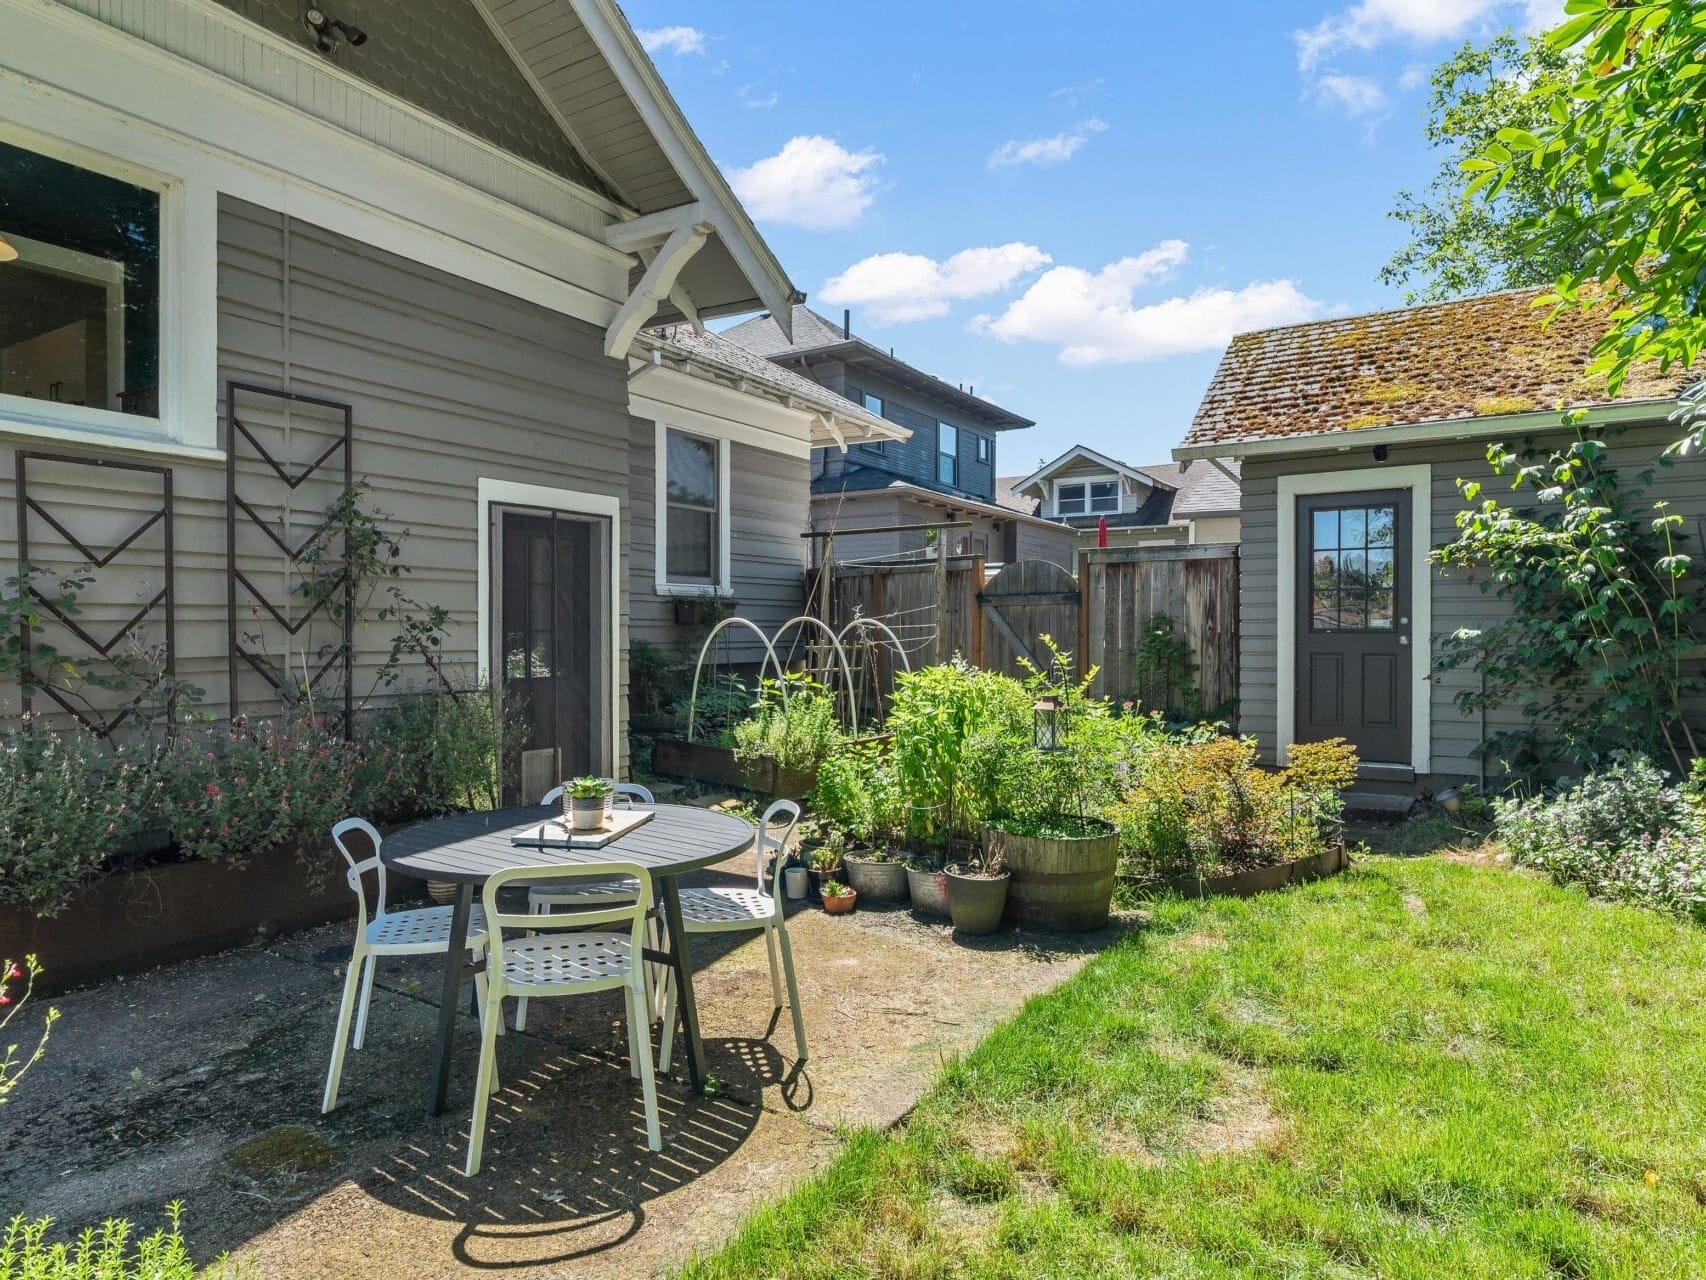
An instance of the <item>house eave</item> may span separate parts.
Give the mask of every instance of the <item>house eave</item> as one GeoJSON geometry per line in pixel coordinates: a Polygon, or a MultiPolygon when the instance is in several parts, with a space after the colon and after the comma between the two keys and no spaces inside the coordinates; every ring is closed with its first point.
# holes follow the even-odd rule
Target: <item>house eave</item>
{"type": "MultiPolygon", "coordinates": [[[[1469,416],[1425,422],[1179,446],[1172,451],[1175,461],[1268,458],[1349,451],[1371,447],[1474,440],[1567,429],[1561,419],[1567,409],[1504,415],[1469,416]]],[[[1675,398],[1657,398],[1584,407],[1584,423],[1604,426],[1664,421],[1675,407],[1675,398]]]]}
{"type": "Polygon", "coordinates": [[[1082,457],[1108,468],[1114,472],[1145,484],[1152,488],[1163,487],[1155,478],[1140,470],[1083,445],[1075,445],[1044,465],[1014,486],[1014,492],[1023,492],[1046,479],[1056,470],[1074,457],[1082,457]]]}
{"type": "Polygon", "coordinates": [[[794,362],[805,364],[818,359],[840,359],[850,366],[873,368],[889,380],[952,405],[978,421],[978,425],[997,431],[1019,429],[1034,426],[1035,422],[921,370],[859,338],[852,338],[823,346],[780,352],[771,358],[783,363],[794,362]]]}
{"type": "Polygon", "coordinates": [[[1030,515],[978,499],[952,497],[902,480],[897,480],[882,488],[866,490],[850,490],[845,493],[819,494],[813,496],[813,502],[829,498],[851,497],[859,493],[901,493],[911,498],[954,510],[971,511],[991,519],[1010,519],[1035,526],[1059,530],[1067,527],[1058,522],[1030,515]]]}

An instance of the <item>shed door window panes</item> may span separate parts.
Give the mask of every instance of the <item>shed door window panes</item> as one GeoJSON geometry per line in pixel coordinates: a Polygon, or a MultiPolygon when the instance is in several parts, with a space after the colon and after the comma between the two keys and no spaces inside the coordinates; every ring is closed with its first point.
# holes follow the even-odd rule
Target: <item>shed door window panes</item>
{"type": "Polygon", "coordinates": [[[937,478],[940,483],[957,486],[959,480],[958,451],[958,430],[948,423],[939,423],[937,434],[938,455],[937,462],[937,478]]]}
{"type": "Polygon", "coordinates": [[[1086,485],[1083,483],[1057,484],[1056,493],[1056,514],[1064,516],[1084,515],[1087,509],[1086,485]]]}
{"type": "Polygon", "coordinates": [[[667,469],[666,554],[667,578],[672,583],[715,585],[720,561],[718,496],[719,488],[717,446],[712,442],[671,431],[666,434],[667,469]]]}
{"type": "Polygon", "coordinates": [[[1118,513],[1120,504],[1118,482],[1113,481],[1094,482],[1089,485],[1089,508],[1092,513],[1118,513]]]}
{"type": "Polygon", "coordinates": [[[1314,510],[1311,525],[1311,629],[1315,631],[1392,631],[1394,622],[1396,508],[1388,504],[1314,510]]]}
{"type": "Polygon", "coordinates": [[[158,415],[159,277],[159,193],[0,142],[0,238],[17,256],[1,251],[0,284],[0,394],[150,417],[158,415]]]}

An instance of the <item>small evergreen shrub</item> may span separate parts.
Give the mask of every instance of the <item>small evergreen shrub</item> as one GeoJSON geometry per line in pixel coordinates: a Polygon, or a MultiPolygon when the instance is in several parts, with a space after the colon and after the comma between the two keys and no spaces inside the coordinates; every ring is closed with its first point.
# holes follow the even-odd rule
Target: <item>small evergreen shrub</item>
{"type": "Polygon", "coordinates": [[[1675,914],[1706,920],[1706,819],[1696,798],[1674,783],[1646,757],[1626,756],[1551,795],[1494,803],[1496,828],[1516,864],[1536,867],[1561,884],[1579,884],[1594,896],[1638,903],[1675,914]]]}

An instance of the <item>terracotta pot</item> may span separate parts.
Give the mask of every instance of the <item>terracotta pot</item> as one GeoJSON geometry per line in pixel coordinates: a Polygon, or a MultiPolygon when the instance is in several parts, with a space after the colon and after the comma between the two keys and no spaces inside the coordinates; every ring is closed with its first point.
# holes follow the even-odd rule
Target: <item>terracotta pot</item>
{"type": "Polygon", "coordinates": [[[454,882],[428,880],[426,884],[427,893],[432,901],[439,905],[451,905],[456,899],[459,886],[454,882]]]}
{"type": "Polygon", "coordinates": [[[851,913],[854,909],[859,896],[857,891],[851,891],[845,894],[834,897],[826,896],[822,897],[823,908],[827,914],[838,915],[851,913]]]}
{"type": "Polygon", "coordinates": [[[1118,831],[1111,823],[1101,822],[1098,834],[1082,837],[1052,837],[1023,835],[986,824],[983,829],[984,846],[1008,868],[1012,876],[1005,909],[1006,918],[1024,928],[1054,931],[1087,931],[1104,927],[1108,921],[1118,862],[1118,831]]]}
{"type": "Polygon", "coordinates": [[[1010,876],[1006,869],[995,875],[971,874],[958,866],[945,869],[947,905],[956,931],[970,935],[982,935],[994,932],[1000,925],[1007,895],[1010,876]]]}
{"type": "Polygon", "coordinates": [[[847,854],[843,859],[847,884],[871,903],[905,903],[910,895],[906,869],[898,859],[876,860],[861,852],[847,854]]]}
{"type": "Polygon", "coordinates": [[[912,910],[921,914],[945,917],[949,915],[946,875],[941,869],[924,871],[908,868],[907,874],[912,910]]]}

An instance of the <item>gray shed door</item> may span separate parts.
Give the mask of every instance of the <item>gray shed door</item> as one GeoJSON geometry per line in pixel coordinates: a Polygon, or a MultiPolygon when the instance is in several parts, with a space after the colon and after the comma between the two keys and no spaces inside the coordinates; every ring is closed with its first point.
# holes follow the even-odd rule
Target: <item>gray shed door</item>
{"type": "Polygon", "coordinates": [[[505,795],[527,804],[562,780],[604,771],[602,745],[606,733],[603,712],[609,638],[604,618],[608,599],[605,522],[549,512],[499,509],[495,513],[497,656],[502,704],[521,723],[523,738],[518,755],[505,763],[505,795]]]}
{"type": "Polygon", "coordinates": [[[1297,696],[1296,739],[1307,742],[1341,736],[1353,743],[1364,763],[1411,764],[1410,546],[1410,493],[1403,491],[1310,496],[1299,499],[1298,522],[1297,696]]]}

